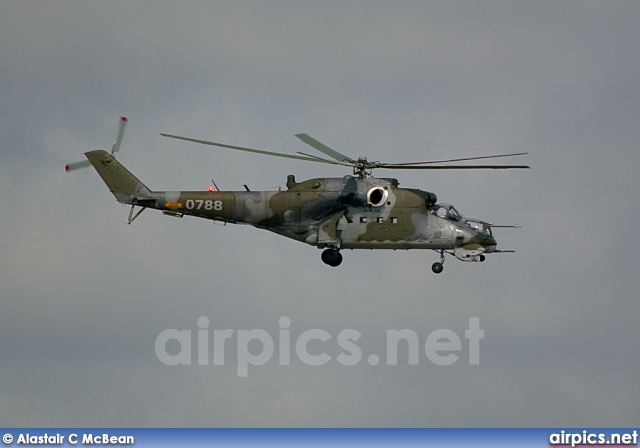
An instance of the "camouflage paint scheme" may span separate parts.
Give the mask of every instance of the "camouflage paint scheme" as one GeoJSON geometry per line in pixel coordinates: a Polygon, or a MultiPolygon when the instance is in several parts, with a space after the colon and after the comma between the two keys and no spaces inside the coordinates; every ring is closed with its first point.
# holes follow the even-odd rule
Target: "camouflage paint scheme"
{"type": "Polygon", "coordinates": [[[436,204],[436,195],[422,190],[400,188],[396,179],[370,177],[362,179],[349,175],[342,178],[320,178],[297,182],[292,174],[287,178],[287,191],[151,191],[111,155],[102,149],[85,153],[88,159],[120,203],[160,210],[169,215],[181,217],[187,215],[228,223],[246,224],[321,248],[344,249],[430,249],[451,252],[462,261],[484,261],[483,253],[493,252],[497,246],[489,224],[482,221],[464,218],[449,204],[436,204]]]}

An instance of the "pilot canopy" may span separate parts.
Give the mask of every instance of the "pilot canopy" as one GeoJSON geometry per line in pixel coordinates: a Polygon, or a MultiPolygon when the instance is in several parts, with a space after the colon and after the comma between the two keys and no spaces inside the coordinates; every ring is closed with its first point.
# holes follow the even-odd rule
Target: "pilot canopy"
{"type": "Polygon", "coordinates": [[[480,234],[491,237],[492,236],[491,225],[483,221],[471,218],[465,218],[453,205],[442,203],[441,204],[437,204],[429,208],[429,213],[443,219],[445,219],[457,225],[466,227],[480,234]]]}

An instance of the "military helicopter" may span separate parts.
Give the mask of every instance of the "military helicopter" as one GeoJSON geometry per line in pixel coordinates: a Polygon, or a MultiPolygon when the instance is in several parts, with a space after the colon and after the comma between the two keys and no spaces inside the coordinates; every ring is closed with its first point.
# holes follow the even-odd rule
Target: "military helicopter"
{"type": "Polygon", "coordinates": [[[432,249],[440,254],[440,261],[433,263],[432,271],[437,274],[442,272],[446,253],[464,262],[483,262],[487,253],[514,252],[498,250],[491,228],[519,226],[497,226],[482,220],[464,217],[452,204],[437,203],[437,194],[417,189],[401,188],[396,178],[376,178],[371,175],[374,169],[423,169],[437,170],[460,169],[528,169],[526,165],[450,165],[455,162],[525,155],[521,153],[402,163],[386,163],[368,160],[364,156],[354,159],[330,148],[306,134],[296,135],[301,141],[328,157],[326,158],[301,152],[296,155],[261,150],[168,134],[160,134],[164,137],[252,153],[352,168],[353,173],[340,178],[318,178],[297,182],[294,175],[287,176],[286,191],[251,191],[245,184],[245,191],[224,191],[211,187],[205,191],[152,191],[116,160],[115,155],[119,150],[127,123],[126,117],[121,117],[117,133],[110,153],[104,150],[94,150],[85,153],[87,160],[66,165],[66,171],[72,171],[92,165],[120,203],[131,206],[128,218],[129,225],[147,208],[161,210],[163,214],[174,217],[194,216],[224,223],[246,224],[323,249],[321,260],[331,267],[339,266],[343,259],[341,251],[345,249],[432,249]]]}

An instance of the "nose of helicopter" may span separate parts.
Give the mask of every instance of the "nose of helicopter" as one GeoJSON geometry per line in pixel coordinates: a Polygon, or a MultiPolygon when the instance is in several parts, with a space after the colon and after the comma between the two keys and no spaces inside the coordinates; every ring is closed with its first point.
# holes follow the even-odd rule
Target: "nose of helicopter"
{"type": "Polygon", "coordinates": [[[489,235],[482,234],[478,234],[478,238],[480,239],[480,244],[486,248],[485,252],[488,253],[492,252],[496,249],[497,243],[494,237],[489,235]]]}
{"type": "Polygon", "coordinates": [[[485,253],[490,253],[495,251],[497,246],[497,243],[494,237],[485,237],[486,239],[486,243],[485,245],[486,249],[485,253]]]}
{"type": "Polygon", "coordinates": [[[476,247],[480,246],[485,248],[485,253],[490,253],[496,251],[497,243],[494,237],[471,229],[465,229],[463,233],[464,237],[462,242],[462,246],[476,245],[476,247]]]}

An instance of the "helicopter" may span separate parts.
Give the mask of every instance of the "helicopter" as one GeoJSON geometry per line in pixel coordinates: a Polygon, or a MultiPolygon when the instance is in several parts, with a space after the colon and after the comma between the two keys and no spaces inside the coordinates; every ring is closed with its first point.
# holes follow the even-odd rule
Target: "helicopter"
{"type": "Polygon", "coordinates": [[[364,156],[354,159],[330,148],[307,134],[296,134],[301,141],[323,154],[326,158],[301,152],[289,154],[243,147],[163,133],[163,137],[246,152],[351,168],[353,173],[340,178],[317,178],[297,182],[295,175],[287,175],[286,190],[274,191],[252,191],[245,185],[245,191],[224,191],[211,187],[204,191],[152,191],[116,159],[128,120],[121,116],[116,136],[110,153],[105,150],[93,150],[85,153],[87,160],[66,165],[67,172],[93,166],[119,203],[131,206],[127,224],[131,224],[146,208],[155,209],[170,217],[194,216],[223,223],[250,225],[322,249],[321,259],[327,266],[336,267],[343,262],[342,249],[431,249],[440,254],[440,260],[432,264],[432,271],[437,274],[443,272],[446,253],[464,262],[484,262],[486,254],[515,252],[511,250],[499,250],[491,228],[516,226],[498,226],[483,220],[465,217],[452,204],[438,203],[436,193],[418,189],[400,188],[398,179],[372,177],[374,169],[427,169],[434,170],[467,169],[529,169],[527,165],[479,165],[449,164],[455,162],[526,155],[521,153],[402,163],[387,163],[369,160],[364,156]]]}

